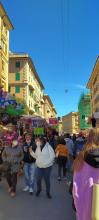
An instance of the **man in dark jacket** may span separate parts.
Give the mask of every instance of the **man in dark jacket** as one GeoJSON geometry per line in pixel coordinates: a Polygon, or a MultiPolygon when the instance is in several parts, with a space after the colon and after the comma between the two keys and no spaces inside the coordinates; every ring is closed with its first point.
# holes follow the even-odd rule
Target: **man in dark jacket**
{"type": "Polygon", "coordinates": [[[23,146],[24,157],[23,162],[24,160],[24,167],[25,181],[25,185],[26,185],[24,189],[22,190],[25,192],[29,191],[30,194],[33,194],[34,188],[34,183],[35,167],[35,159],[32,157],[31,156],[29,152],[30,148],[32,148],[32,149],[35,153],[36,148],[35,144],[33,144],[31,135],[30,134],[26,134],[25,139],[26,141],[23,146]]]}
{"type": "Polygon", "coordinates": [[[74,157],[76,157],[80,152],[83,148],[85,143],[84,136],[83,138],[83,134],[84,133],[80,132],[77,139],[76,140],[74,147],[74,157]]]}

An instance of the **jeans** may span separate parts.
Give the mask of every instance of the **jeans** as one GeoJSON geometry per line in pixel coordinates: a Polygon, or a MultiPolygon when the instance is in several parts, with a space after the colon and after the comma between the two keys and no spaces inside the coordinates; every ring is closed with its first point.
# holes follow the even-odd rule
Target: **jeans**
{"type": "Polygon", "coordinates": [[[42,184],[41,186],[42,177],[44,179],[46,187],[46,193],[50,193],[50,179],[52,167],[44,168],[38,168],[37,166],[36,170],[36,174],[37,186],[37,191],[41,191],[42,189],[42,184]]]}
{"type": "Polygon", "coordinates": [[[16,192],[17,178],[17,173],[12,173],[14,174],[8,173],[7,174],[6,178],[8,183],[8,184],[11,189],[12,192],[16,192]]]}
{"type": "Polygon", "coordinates": [[[69,157],[67,161],[66,167],[68,171],[71,171],[73,163],[73,159],[74,160],[72,155],[69,154],[69,157]]]}
{"type": "Polygon", "coordinates": [[[34,188],[35,176],[35,163],[29,164],[30,163],[25,163],[24,166],[25,181],[26,186],[28,186],[28,187],[33,189],[34,188]]]}
{"type": "Polygon", "coordinates": [[[61,156],[60,155],[57,159],[58,167],[58,176],[61,177],[61,171],[63,168],[63,175],[65,178],[66,174],[66,169],[67,157],[61,156]]]}

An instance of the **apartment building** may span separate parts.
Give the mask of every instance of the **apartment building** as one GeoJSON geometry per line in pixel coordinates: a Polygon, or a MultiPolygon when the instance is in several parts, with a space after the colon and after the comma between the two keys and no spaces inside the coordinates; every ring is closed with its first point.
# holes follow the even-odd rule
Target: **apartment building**
{"type": "Polygon", "coordinates": [[[77,112],[70,112],[70,113],[62,117],[62,128],[64,133],[75,134],[79,133],[79,113],[77,112]]]}
{"type": "Polygon", "coordinates": [[[9,55],[9,32],[12,28],[13,30],[13,26],[2,4],[0,2],[0,86],[3,86],[4,91],[8,92],[8,71],[9,55]]]}
{"type": "Polygon", "coordinates": [[[90,93],[82,93],[79,101],[78,108],[79,114],[80,128],[81,130],[85,130],[90,128],[91,126],[92,125],[88,122],[90,117],[91,117],[91,97],[90,93]]]}
{"type": "Polygon", "coordinates": [[[44,115],[45,119],[56,118],[57,113],[55,108],[50,97],[48,95],[44,95],[44,115]]]}
{"type": "Polygon", "coordinates": [[[99,112],[99,56],[97,59],[91,75],[87,85],[87,88],[90,89],[91,93],[91,101],[92,113],[94,113],[99,112]]]}
{"type": "Polygon", "coordinates": [[[38,75],[32,60],[28,54],[24,54],[10,53],[9,58],[9,90],[10,94],[24,101],[29,109],[29,114],[37,115],[43,117],[44,117],[44,104],[43,93],[44,87],[38,75]]]}

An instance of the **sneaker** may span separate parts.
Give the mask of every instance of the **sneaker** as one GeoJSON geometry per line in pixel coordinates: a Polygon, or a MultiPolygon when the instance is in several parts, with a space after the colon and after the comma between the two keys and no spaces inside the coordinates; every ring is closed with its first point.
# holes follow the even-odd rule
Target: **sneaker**
{"type": "Polygon", "coordinates": [[[51,197],[50,193],[47,193],[47,197],[48,199],[52,199],[52,195],[51,197]]]}
{"type": "Polygon", "coordinates": [[[30,188],[29,191],[30,194],[34,194],[32,193],[34,192],[32,188],[30,188]]]}
{"type": "Polygon", "coordinates": [[[60,181],[61,181],[61,177],[58,177],[57,180],[60,181]]]}
{"type": "Polygon", "coordinates": [[[22,190],[25,192],[29,191],[29,187],[27,186],[22,190]]]}
{"type": "Polygon", "coordinates": [[[40,195],[41,191],[39,189],[36,193],[36,197],[38,197],[40,195]]]}
{"type": "Polygon", "coordinates": [[[13,199],[16,195],[16,193],[15,192],[11,192],[11,194],[10,194],[13,199]]]}
{"type": "Polygon", "coordinates": [[[12,188],[9,187],[8,189],[8,193],[11,193],[12,189],[12,188]]]}

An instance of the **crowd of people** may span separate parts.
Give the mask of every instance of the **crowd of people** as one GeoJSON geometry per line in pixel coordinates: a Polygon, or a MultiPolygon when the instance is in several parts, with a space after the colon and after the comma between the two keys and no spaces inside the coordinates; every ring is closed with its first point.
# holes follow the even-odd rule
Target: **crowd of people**
{"type": "Polygon", "coordinates": [[[70,134],[66,134],[59,136],[58,134],[53,136],[49,136],[35,137],[29,132],[31,131],[26,131],[21,137],[16,129],[12,129],[3,136],[3,140],[6,136],[6,141],[0,143],[0,176],[1,180],[3,174],[6,179],[8,184],[8,191],[11,197],[15,197],[16,195],[17,177],[20,169],[23,169],[24,173],[24,186],[23,191],[27,192],[31,195],[36,191],[36,196],[38,197],[42,190],[42,179],[44,180],[46,188],[46,194],[47,198],[52,199],[51,190],[51,173],[53,165],[56,164],[57,170],[57,181],[67,180],[67,171],[71,173],[72,179],[71,186],[71,191],[73,199],[73,205],[77,216],[77,220],[91,220],[91,216],[92,194],[93,184],[99,184],[99,134],[95,129],[91,129],[86,136],[81,132],[77,135],[70,136],[70,134]]]}

